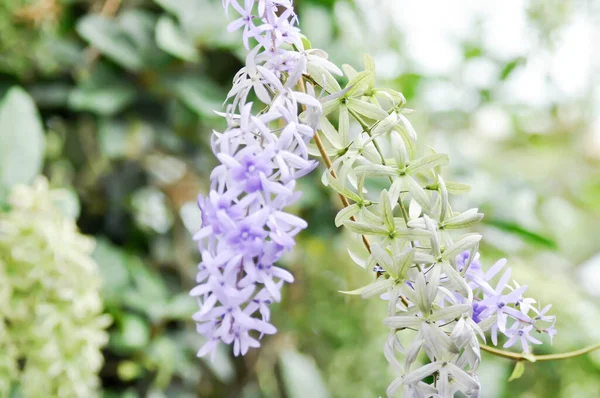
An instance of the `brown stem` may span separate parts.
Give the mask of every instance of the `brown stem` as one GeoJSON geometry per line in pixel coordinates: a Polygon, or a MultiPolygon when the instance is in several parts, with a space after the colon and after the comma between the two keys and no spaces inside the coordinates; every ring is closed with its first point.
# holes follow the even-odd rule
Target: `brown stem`
{"type": "MultiPolygon", "coordinates": [[[[326,166],[329,172],[333,178],[338,178],[335,172],[332,168],[332,162],[327,153],[319,134],[317,130],[315,130],[314,139],[315,143],[326,166]]],[[[365,235],[361,235],[365,247],[371,254],[371,249],[369,240],[365,235]]],[[[346,207],[351,206],[348,200],[343,194],[339,194],[342,204],[346,207]]],[[[305,93],[304,82],[301,77],[298,86],[300,91],[305,93]]],[[[403,296],[400,296],[400,299],[404,305],[408,307],[409,303],[407,299],[403,296]]],[[[349,218],[353,221],[357,219],[353,216],[349,218]]],[[[303,109],[306,110],[306,106],[302,105],[303,109]]],[[[379,276],[379,272],[377,275],[379,276]]]]}
{"type": "MultiPolygon", "coordinates": [[[[333,178],[338,178],[335,172],[332,168],[332,163],[330,158],[326,151],[326,150],[320,137],[319,132],[315,129],[314,141],[325,164],[329,172],[333,178]]],[[[369,239],[365,235],[361,235],[363,243],[368,251],[371,252],[369,239]]],[[[338,194],[344,207],[350,206],[348,199],[344,195],[338,194]]],[[[302,78],[301,78],[298,84],[299,90],[303,93],[305,93],[304,82],[302,78]]],[[[353,216],[349,218],[353,221],[357,219],[353,216]]],[[[303,110],[306,110],[306,106],[302,105],[303,110]]]]}

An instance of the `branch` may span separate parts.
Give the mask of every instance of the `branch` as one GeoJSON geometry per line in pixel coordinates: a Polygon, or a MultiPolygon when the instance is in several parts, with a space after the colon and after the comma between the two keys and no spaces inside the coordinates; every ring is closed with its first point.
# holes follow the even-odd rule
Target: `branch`
{"type": "MultiPolygon", "coordinates": [[[[332,177],[337,178],[336,174],[332,167],[332,163],[330,158],[326,151],[326,150],[320,137],[319,132],[315,129],[314,140],[316,145],[320,153],[329,172],[331,173],[332,177]]],[[[364,245],[368,252],[371,253],[371,249],[369,240],[365,235],[361,235],[364,245]]],[[[348,200],[343,194],[339,194],[342,204],[346,207],[351,206],[348,200]]],[[[304,81],[301,77],[298,83],[299,90],[303,93],[305,93],[304,81]]],[[[407,300],[404,296],[399,296],[402,303],[408,307],[409,304],[407,300]]],[[[349,218],[353,221],[357,219],[353,216],[349,218]]],[[[302,105],[303,109],[306,110],[306,106],[302,105]]]]}
{"type": "Polygon", "coordinates": [[[521,354],[503,350],[485,345],[479,345],[482,350],[494,355],[501,357],[518,361],[525,360],[532,362],[543,361],[568,359],[584,355],[593,351],[600,349],[600,343],[588,346],[581,349],[564,353],[540,355],[526,354],[521,354]]]}

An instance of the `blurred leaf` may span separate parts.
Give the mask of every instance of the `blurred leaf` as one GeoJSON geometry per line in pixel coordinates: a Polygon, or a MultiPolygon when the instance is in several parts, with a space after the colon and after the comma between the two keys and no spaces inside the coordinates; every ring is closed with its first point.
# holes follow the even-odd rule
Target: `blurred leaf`
{"type": "Polygon", "coordinates": [[[117,373],[120,379],[126,381],[130,381],[139,377],[143,373],[143,369],[137,362],[131,361],[126,360],[119,363],[117,370],[117,373]]]}
{"type": "Polygon", "coordinates": [[[133,256],[129,256],[128,263],[129,272],[134,282],[134,287],[121,294],[125,306],[145,314],[154,322],[161,320],[165,314],[165,310],[169,297],[169,292],[164,281],[156,271],[146,265],[140,258],[133,256]]]}
{"type": "Polygon", "coordinates": [[[524,63],[527,60],[523,57],[519,57],[508,63],[504,66],[500,73],[500,80],[504,80],[509,77],[516,68],[524,63]]]}
{"type": "Polygon", "coordinates": [[[186,12],[193,8],[195,3],[197,4],[198,2],[194,0],[155,0],[156,3],[166,10],[175,15],[179,18],[183,18],[186,12]]]}
{"type": "Polygon", "coordinates": [[[505,232],[515,235],[532,244],[542,246],[549,249],[556,250],[558,247],[555,241],[550,238],[529,230],[514,222],[496,219],[492,219],[484,221],[484,222],[505,232]]]}
{"type": "Polygon", "coordinates": [[[134,43],[125,33],[121,28],[118,23],[100,15],[93,14],[86,16],[80,20],[77,25],[77,30],[80,35],[91,44],[108,57],[118,64],[128,69],[133,71],[141,69],[144,65],[143,60],[134,43]]]}
{"type": "Polygon", "coordinates": [[[280,353],[279,359],[283,381],[287,395],[291,398],[302,398],[306,397],[317,398],[325,398],[330,396],[319,370],[313,358],[294,351],[288,350],[280,353]]]}
{"type": "Polygon", "coordinates": [[[163,319],[174,320],[184,320],[186,321],[190,319],[194,312],[198,311],[198,305],[195,299],[186,293],[180,293],[171,298],[164,308],[163,319]]]}
{"type": "Polygon", "coordinates": [[[217,116],[213,112],[222,108],[221,99],[224,99],[225,97],[219,88],[211,82],[195,76],[186,76],[179,79],[174,82],[174,90],[180,100],[197,113],[202,116],[213,118],[217,116]]]}
{"type": "Polygon", "coordinates": [[[62,188],[53,190],[52,195],[53,202],[55,206],[62,211],[65,216],[69,218],[76,219],[79,217],[80,211],[80,205],[79,198],[74,190],[70,188],[62,188]]]}
{"type": "Polygon", "coordinates": [[[33,100],[28,93],[19,87],[13,87],[8,92],[0,104],[0,185],[6,188],[18,183],[29,183],[33,177],[40,173],[43,162],[45,139],[43,126],[33,100]]]}
{"type": "Polygon", "coordinates": [[[123,122],[109,118],[104,118],[99,122],[98,135],[98,144],[103,155],[111,159],[123,157],[126,155],[128,142],[127,128],[127,124],[123,122]]]}
{"type": "Polygon", "coordinates": [[[481,47],[477,45],[470,44],[466,44],[464,47],[463,51],[465,59],[481,57],[483,55],[483,51],[481,47]]]}
{"type": "Polygon", "coordinates": [[[202,357],[198,359],[203,361],[208,368],[214,373],[218,380],[225,382],[231,382],[234,378],[236,374],[233,362],[232,362],[230,354],[230,347],[223,344],[218,344],[214,352],[214,357],[202,357]]]}
{"type": "Polygon", "coordinates": [[[60,82],[53,82],[51,83],[44,83],[36,84],[30,87],[29,86],[29,91],[38,106],[42,108],[45,107],[63,107],[67,104],[70,91],[73,88],[68,84],[60,82]]]}
{"type": "Polygon", "coordinates": [[[107,116],[115,114],[131,103],[135,97],[135,91],[129,87],[123,86],[111,86],[100,88],[87,88],[75,89],[69,97],[69,106],[75,110],[83,111],[84,110],[107,116]]]}
{"type": "Polygon", "coordinates": [[[518,360],[520,361],[517,361],[513,370],[513,371],[508,380],[510,382],[514,380],[519,379],[524,373],[525,369],[525,365],[524,361],[518,360]]]}
{"type": "Polygon", "coordinates": [[[127,259],[125,253],[119,248],[113,245],[104,238],[98,238],[96,242],[96,247],[93,256],[96,261],[99,265],[99,270],[103,280],[103,296],[106,303],[110,305],[114,305],[119,303],[124,291],[126,291],[130,281],[127,265],[127,259]]]}
{"type": "Polygon", "coordinates": [[[68,101],[71,108],[78,111],[88,111],[106,116],[110,116],[120,111],[133,102],[136,96],[136,92],[135,87],[128,82],[124,80],[108,67],[97,67],[90,76],[71,91],[68,101]]]}
{"type": "Polygon", "coordinates": [[[192,62],[197,62],[199,59],[199,54],[194,45],[193,41],[186,37],[184,32],[182,32],[177,24],[172,18],[165,16],[161,16],[156,27],[156,41],[160,49],[178,58],[192,62]]]}
{"type": "Polygon", "coordinates": [[[155,365],[157,373],[154,384],[160,389],[164,390],[170,383],[176,367],[176,362],[178,358],[177,348],[173,340],[165,336],[160,336],[152,342],[149,352],[149,356],[155,365]]]}
{"type": "Polygon", "coordinates": [[[155,42],[155,38],[154,34],[156,22],[156,18],[154,14],[140,9],[131,9],[122,13],[119,19],[119,23],[122,30],[135,45],[136,50],[140,55],[145,67],[148,66],[146,62],[152,59],[157,48],[155,42]]]}
{"type": "Polygon", "coordinates": [[[117,332],[111,335],[110,345],[118,352],[125,352],[138,350],[144,348],[148,343],[150,339],[150,334],[149,325],[139,316],[131,314],[124,314],[120,319],[117,332]]]}

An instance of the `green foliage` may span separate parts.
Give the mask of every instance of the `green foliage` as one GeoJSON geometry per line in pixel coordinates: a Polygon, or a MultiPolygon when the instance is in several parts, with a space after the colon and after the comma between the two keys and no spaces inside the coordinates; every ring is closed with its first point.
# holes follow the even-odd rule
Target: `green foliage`
{"type": "Polygon", "coordinates": [[[8,91],[0,105],[0,188],[7,189],[16,184],[28,184],[41,170],[45,146],[45,138],[41,121],[32,98],[22,89],[17,86],[8,91]]]}

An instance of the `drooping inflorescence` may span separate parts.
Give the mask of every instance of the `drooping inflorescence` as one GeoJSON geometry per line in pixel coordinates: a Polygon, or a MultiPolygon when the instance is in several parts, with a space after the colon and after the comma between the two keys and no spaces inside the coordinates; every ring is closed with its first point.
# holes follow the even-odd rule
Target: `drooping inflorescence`
{"type": "Polygon", "coordinates": [[[350,201],[350,205],[340,211],[335,220],[337,226],[345,225],[351,232],[367,238],[371,250],[364,256],[349,252],[356,263],[374,272],[376,280],[364,287],[349,293],[361,295],[365,298],[379,296],[388,302],[388,317],[383,321],[390,331],[384,350],[387,359],[400,375],[389,385],[387,393],[391,396],[403,389],[405,397],[453,397],[458,391],[469,397],[478,397],[481,391],[476,371],[481,360],[479,338],[485,342],[484,332],[491,329],[493,343],[497,344],[498,331],[508,336],[507,347],[519,342],[526,353],[530,344],[540,342],[529,334],[533,331],[554,335],[554,318],[546,314],[550,307],[541,309],[533,307],[534,300],[522,297],[527,287],[509,286],[510,270],[505,271],[493,289],[492,282],[507,262],[500,261],[485,273],[479,262],[478,246],[481,236],[477,234],[465,234],[460,232],[483,218],[476,208],[459,213],[451,208],[449,196],[466,192],[469,188],[463,184],[444,181],[440,169],[448,163],[448,156],[430,150],[419,156],[416,133],[404,114],[409,113],[401,93],[375,86],[375,70],[372,58],[364,56],[364,71],[358,72],[347,65],[343,67],[349,81],[345,88],[333,88],[344,93],[341,97],[323,104],[324,114],[321,124],[326,143],[319,153],[334,154],[330,160],[332,167],[324,173],[324,182],[350,201]],[[397,334],[401,331],[413,335],[409,347],[403,347],[397,334]],[[424,353],[429,362],[419,366],[418,355],[424,353]],[[337,116],[337,127],[324,117],[329,115],[337,116]]]}
{"type": "Polygon", "coordinates": [[[58,397],[99,397],[100,380],[98,375],[103,363],[102,348],[108,341],[107,329],[112,319],[102,312],[101,277],[98,266],[91,255],[94,249],[94,240],[80,233],[73,218],[65,216],[57,204],[64,195],[63,191],[50,189],[45,178],[37,177],[32,185],[17,185],[12,188],[9,200],[10,210],[0,214],[0,296],[2,303],[0,310],[0,397],[12,396],[11,387],[19,383],[21,396],[31,398],[43,396],[58,397]]]}
{"type": "Polygon", "coordinates": [[[229,127],[223,132],[213,132],[212,149],[220,163],[211,174],[211,190],[207,196],[200,196],[198,202],[202,213],[203,227],[195,236],[202,254],[197,280],[198,284],[189,294],[198,298],[201,310],[194,315],[198,331],[208,339],[197,355],[204,355],[212,351],[219,341],[234,345],[234,355],[245,354],[249,347],[258,347],[261,335],[275,333],[276,329],[269,322],[269,304],[281,299],[280,290],[284,282],[293,282],[293,274],[275,265],[284,253],[294,246],[296,233],[305,228],[307,222],[283,210],[299,198],[300,193],[295,191],[296,180],[314,169],[318,163],[308,159],[307,143],[312,139],[321,111],[321,104],[317,99],[296,88],[306,71],[327,68],[335,73],[342,73],[325,59],[325,55],[305,50],[291,2],[284,0],[247,0],[241,5],[236,1],[223,0],[226,11],[232,9],[240,15],[227,28],[231,31],[242,28],[244,44],[248,50],[251,43],[258,43],[247,55],[246,64],[236,75],[228,97],[232,101],[224,115],[229,127]],[[299,104],[308,109],[299,115],[299,104]],[[253,95],[257,98],[256,104],[247,100],[253,95]]]}
{"type": "Polygon", "coordinates": [[[394,90],[376,87],[375,67],[372,58],[364,56],[364,71],[359,72],[347,65],[341,67],[348,81],[343,89],[335,78],[343,72],[327,60],[326,52],[310,48],[310,43],[301,36],[291,0],[223,0],[224,7],[239,14],[227,29],[243,29],[243,43],[249,51],[245,66],[236,76],[228,98],[232,100],[225,114],[229,129],[213,136],[213,151],[221,163],[211,174],[211,192],[199,200],[204,225],[196,236],[202,253],[197,285],[190,294],[198,297],[201,308],[195,315],[199,331],[209,339],[198,355],[209,353],[219,341],[233,343],[236,356],[259,344],[256,336],[276,332],[269,322],[269,303],[279,300],[282,284],[293,280],[290,273],[274,265],[284,252],[294,246],[294,236],[307,225],[304,221],[283,211],[300,195],[294,191],[295,180],[316,167],[307,155],[322,155],[328,168],[322,180],[342,197],[347,206],[336,215],[335,223],[362,237],[368,252],[363,256],[351,250],[351,259],[374,274],[375,281],[351,293],[367,297],[379,296],[387,302],[388,316],[383,323],[391,329],[383,353],[399,375],[388,387],[388,396],[403,389],[405,397],[453,397],[457,391],[474,398],[481,393],[476,371],[481,360],[479,339],[485,340],[484,332],[490,329],[494,345],[499,331],[508,337],[505,348],[518,342],[527,354],[530,343],[539,344],[532,331],[554,335],[554,317],[546,315],[550,307],[535,307],[535,300],[522,297],[527,287],[509,284],[510,270],[505,270],[495,285],[492,280],[502,271],[506,261],[500,261],[485,273],[479,262],[478,247],[481,235],[460,232],[483,218],[476,208],[459,213],[451,208],[449,196],[468,192],[468,186],[443,180],[440,169],[449,162],[448,156],[429,150],[422,155],[417,147],[417,136],[407,117],[404,95],[394,90]],[[397,333],[402,330],[412,334],[412,343],[403,348],[397,333]],[[318,128],[323,140],[315,136],[316,147],[309,143],[318,128]],[[247,100],[253,96],[263,104],[261,108],[247,100]],[[429,362],[421,366],[418,358],[422,352],[429,362]]]}

